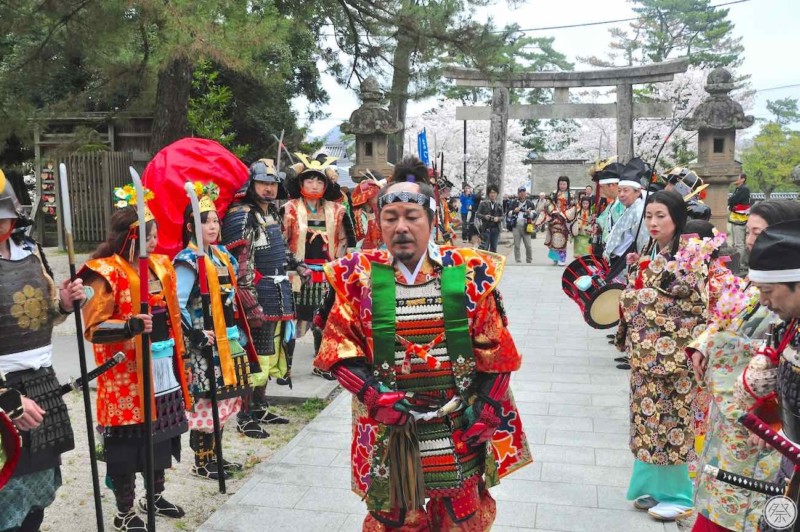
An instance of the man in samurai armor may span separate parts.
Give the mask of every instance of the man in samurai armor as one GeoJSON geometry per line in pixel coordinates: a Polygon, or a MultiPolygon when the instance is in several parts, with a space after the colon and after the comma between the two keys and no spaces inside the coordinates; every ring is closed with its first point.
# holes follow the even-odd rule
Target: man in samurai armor
{"type": "Polygon", "coordinates": [[[363,526],[364,531],[490,530],[496,514],[495,502],[487,490],[507,474],[533,461],[509,387],[510,374],[519,368],[521,359],[510,334],[497,287],[505,264],[503,256],[472,249],[441,247],[431,242],[436,205],[432,188],[427,184],[425,166],[413,157],[395,167],[395,180],[379,194],[379,220],[388,250],[362,251],[325,265],[325,273],[336,294],[315,366],[334,374],[342,386],[354,395],[351,466],[354,491],[365,498],[369,512],[363,526]]]}
{"type": "MultiPolygon", "coordinates": [[[[314,337],[314,352],[317,353],[323,332],[313,324],[314,314],[322,303],[327,289],[323,268],[323,264],[346,255],[347,237],[345,229],[345,209],[339,202],[341,195],[340,187],[336,182],[338,175],[335,168],[330,165],[336,160],[330,157],[321,162],[317,160],[310,161],[304,154],[296,153],[300,162],[290,167],[294,172],[288,176],[285,183],[287,194],[291,199],[284,205],[283,230],[289,249],[297,259],[304,262],[311,270],[310,276],[295,276],[292,280],[292,288],[295,295],[295,308],[297,320],[296,338],[300,339],[310,328],[314,337]]],[[[334,380],[332,375],[315,368],[313,373],[328,380],[334,380]]]]}
{"type": "Polygon", "coordinates": [[[37,243],[24,235],[24,229],[32,223],[23,215],[11,185],[0,170],[0,338],[0,375],[4,375],[5,383],[3,387],[15,390],[21,394],[22,413],[13,420],[23,440],[17,466],[7,483],[0,491],[0,530],[38,530],[44,518],[44,509],[54,501],[56,491],[62,484],[60,468],[61,454],[74,448],[73,434],[67,409],[59,391],[59,384],[52,366],[53,346],[51,340],[53,326],[64,321],[74,308],[74,301],[85,301],[82,280],[66,280],[57,286],[41,247],[37,243]]]}
{"type": "MultiPolygon", "coordinates": [[[[763,421],[776,393],[783,435],[796,447],[800,447],[800,335],[797,330],[800,317],[800,219],[770,225],[758,236],[750,253],[749,280],[760,290],[760,302],[779,317],[782,321],[769,335],[765,346],[753,358],[741,378],[743,388],[758,399],[755,415],[760,415],[763,421]]],[[[776,482],[782,482],[791,478],[787,494],[797,506],[798,500],[798,484],[800,480],[800,468],[784,456],[776,482]]],[[[782,529],[770,524],[768,504],[759,526],[762,532],[782,529]]],[[[782,530],[800,530],[800,523],[796,522],[792,528],[782,530]]]]}
{"type": "Polygon", "coordinates": [[[251,396],[248,411],[238,413],[240,421],[248,416],[261,423],[286,424],[289,419],[268,411],[268,405],[265,398],[268,379],[275,378],[278,384],[291,385],[291,370],[294,347],[294,302],[287,270],[310,276],[311,271],[289,251],[281,230],[281,219],[275,201],[287,197],[272,159],[262,159],[251,164],[249,181],[225,216],[222,228],[222,241],[238,262],[237,274],[239,294],[244,306],[243,311],[248,321],[262,372],[250,374],[251,396]]]}

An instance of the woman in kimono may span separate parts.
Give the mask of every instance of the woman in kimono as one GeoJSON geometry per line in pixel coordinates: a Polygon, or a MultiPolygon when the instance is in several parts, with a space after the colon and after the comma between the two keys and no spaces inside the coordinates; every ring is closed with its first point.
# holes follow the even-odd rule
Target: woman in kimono
{"type": "MultiPolygon", "coordinates": [[[[183,509],[164,498],[165,470],[172,467],[172,457],[180,460],[181,434],[189,430],[185,410],[192,405],[187,386],[190,378],[186,373],[183,359],[184,347],[174,270],[168,256],[149,254],[149,298],[150,314],[139,314],[140,280],[136,263],[139,253],[139,220],[136,209],[134,193],[128,186],[114,190],[118,204],[125,205],[111,216],[109,234],[82,269],[80,275],[93,294],[83,309],[86,339],[93,344],[96,365],[100,365],[122,350],[127,361],[98,376],[97,415],[103,438],[103,456],[118,509],[112,523],[117,531],[145,531],[145,525],[134,509],[136,472],[144,472],[146,442],[142,380],[142,355],[141,334],[149,333],[152,362],[153,395],[155,419],[153,425],[154,477],[154,503],[156,515],[180,519],[184,514],[183,509]]],[[[148,253],[157,245],[157,226],[152,214],[145,208],[148,253]]],[[[142,497],[138,503],[140,510],[147,512],[146,498],[142,497]]]]}
{"type": "Polygon", "coordinates": [[[641,256],[634,253],[628,255],[628,285],[621,297],[620,304],[622,317],[616,339],[617,348],[629,354],[631,369],[630,382],[631,432],[630,447],[635,459],[627,497],[637,509],[646,510],[656,519],[672,521],[692,512],[692,488],[687,463],[695,458],[694,443],[694,420],[692,404],[697,387],[684,349],[689,340],[705,328],[707,305],[705,265],[695,268],[692,262],[677,260],[682,242],[680,237],[687,220],[685,202],[676,192],[660,191],[649,198],[645,213],[646,225],[651,237],[641,256]]]}
{"type": "MultiPolygon", "coordinates": [[[[777,475],[782,457],[770,447],[766,447],[736,420],[775,390],[776,369],[755,353],[764,345],[771,324],[779,322],[779,318],[759,303],[759,291],[739,278],[737,283],[728,282],[723,287],[726,293],[716,305],[717,311],[707,330],[687,345],[687,353],[691,354],[698,381],[703,381],[713,399],[710,409],[705,443],[699,462],[695,491],[695,507],[698,514],[693,531],[697,532],[725,530],[740,531],[756,531],[767,499],[765,495],[728,484],[702,472],[706,464],[751,478],[770,481],[777,475]]],[[[770,225],[800,218],[800,203],[788,200],[767,200],[754,205],[748,223],[748,251],[752,246],[757,235],[770,225]]]]}
{"type": "MultiPolygon", "coordinates": [[[[249,394],[248,375],[249,371],[248,356],[242,345],[248,341],[246,323],[238,312],[236,293],[237,262],[223,246],[213,245],[220,236],[220,221],[214,203],[217,193],[216,184],[204,185],[199,204],[202,236],[206,255],[205,261],[210,300],[210,312],[214,329],[206,330],[203,323],[203,311],[198,274],[198,258],[193,215],[190,205],[184,215],[184,249],[176,255],[174,262],[178,285],[178,295],[185,335],[188,339],[188,362],[192,378],[191,391],[195,404],[189,415],[190,445],[196,455],[192,473],[203,478],[218,480],[220,472],[216,459],[212,417],[211,390],[206,346],[212,346],[212,361],[216,378],[216,395],[219,414],[220,431],[229,418],[234,417],[242,408],[242,398],[249,394]]],[[[252,438],[265,438],[269,435],[251,418],[238,420],[236,429],[252,438]]],[[[242,465],[225,460],[222,465],[223,474],[228,478],[230,471],[241,470],[242,465]]]]}
{"type": "Polygon", "coordinates": [[[569,235],[568,223],[574,220],[574,210],[570,210],[573,206],[574,201],[570,191],[570,179],[566,176],[559,176],[557,183],[557,188],[549,197],[546,209],[549,216],[545,244],[548,248],[548,258],[553,261],[553,264],[562,266],[566,264],[567,246],[569,235]]]}
{"type": "Polygon", "coordinates": [[[592,205],[590,197],[584,196],[580,201],[579,211],[577,211],[575,220],[570,227],[573,238],[573,253],[575,258],[591,254],[591,250],[590,239],[593,233],[594,223],[595,216],[592,211],[592,205]]]}

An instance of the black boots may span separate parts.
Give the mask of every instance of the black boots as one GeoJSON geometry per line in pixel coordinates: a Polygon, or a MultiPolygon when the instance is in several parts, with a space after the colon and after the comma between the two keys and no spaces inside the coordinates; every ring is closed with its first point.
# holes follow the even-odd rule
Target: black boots
{"type": "MultiPolygon", "coordinates": [[[[219,470],[215,454],[214,437],[213,433],[208,433],[192,430],[190,433],[190,446],[195,454],[195,464],[192,468],[191,472],[195,475],[206,479],[215,480],[219,480],[219,470]]],[[[226,478],[230,478],[230,473],[223,467],[223,473],[226,478]]]]}

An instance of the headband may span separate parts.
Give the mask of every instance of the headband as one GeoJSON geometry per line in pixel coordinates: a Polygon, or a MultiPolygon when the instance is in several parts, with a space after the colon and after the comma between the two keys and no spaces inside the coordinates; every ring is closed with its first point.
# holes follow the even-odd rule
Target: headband
{"type": "Polygon", "coordinates": [[[419,205],[432,211],[436,210],[435,200],[432,198],[424,194],[405,191],[400,192],[390,192],[379,198],[378,203],[379,210],[388,204],[400,202],[405,203],[414,203],[419,205]]]}

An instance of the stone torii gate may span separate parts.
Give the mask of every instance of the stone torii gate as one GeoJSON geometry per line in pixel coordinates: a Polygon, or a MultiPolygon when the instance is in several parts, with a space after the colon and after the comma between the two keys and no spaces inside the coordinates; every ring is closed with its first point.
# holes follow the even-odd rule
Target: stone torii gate
{"type": "Polygon", "coordinates": [[[648,117],[668,117],[672,115],[672,104],[663,102],[634,104],[632,85],[672,81],[675,74],[685,72],[688,67],[688,58],[682,58],[643,66],[613,68],[574,72],[525,72],[502,75],[492,79],[479,70],[453,66],[444,69],[444,76],[455,81],[458,87],[487,87],[493,89],[492,106],[457,107],[456,120],[490,120],[490,144],[487,171],[487,184],[494,184],[502,191],[507,123],[509,119],[553,119],[616,118],[617,130],[617,155],[620,162],[626,162],[633,157],[633,119],[648,117]],[[599,87],[616,86],[616,103],[600,104],[569,103],[569,88],[599,87]],[[509,89],[537,88],[554,88],[554,103],[541,105],[509,105],[509,89]]]}

